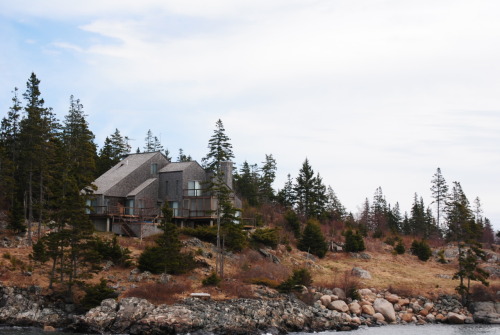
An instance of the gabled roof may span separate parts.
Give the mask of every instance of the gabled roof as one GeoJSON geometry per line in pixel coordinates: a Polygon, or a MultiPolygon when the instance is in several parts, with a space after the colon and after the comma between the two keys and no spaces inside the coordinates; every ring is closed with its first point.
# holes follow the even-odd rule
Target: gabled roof
{"type": "Polygon", "coordinates": [[[135,170],[141,166],[154,156],[162,153],[156,152],[150,152],[148,153],[130,154],[117,164],[94,181],[94,185],[98,187],[94,194],[104,194],[123,179],[135,170]]]}
{"type": "Polygon", "coordinates": [[[127,197],[131,197],[136,195],[151,184],[157,180],[157,178],[151,178],[149,179],[148,179],[144,182],[129,193],[128,192],[127,197]]]}
{"type": "Polygon", "coordinates": [[[194,164],[199,165],[196,161],[191,161],[189,162],[172,162],[168,164],[159,171],[159,173],[170,172],[178,172],[183,171],[194,164]]]}

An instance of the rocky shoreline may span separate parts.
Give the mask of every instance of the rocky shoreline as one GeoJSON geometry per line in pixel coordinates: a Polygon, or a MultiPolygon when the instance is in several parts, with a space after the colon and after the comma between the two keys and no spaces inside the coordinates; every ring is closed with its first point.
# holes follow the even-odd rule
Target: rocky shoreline
{"type": "Polygon", "coordinates": [[[345,330],[357,329],[360,325],[375,326],[379,325],[412,323],[421,324],[442,322],[455,324],[479,322],[500,324],[500,302],[479,302],[472,305],[473,314],[461,305],[455,296],[441,296],[434,301],[421,296],[408,298],[398,296],[387,291],[377,291],[373,289],[363,289],[359,290],[362,299],[351,301],[341,289],[327,290],[321,292],[303,290],[302,295],[307,295],[313,306],[306,304],[292,295],[277,295],[271,298],[253,299],[235,299],[223,301],[206,301],[195,298],[188,298],[177,304],[156,306],[143,299],[131,297],[117,301],[113,299],[104,300],[101,305],[81,315],[75,312],[75,306],[43,295],[40,288],[35,286],[25,289],[0,286],[0,324],[5,325],[57,328],[75,332],[95,333],[164,334],[220,334],[224,333],[239,334],[283,333],[302,331],[345,330]]]}

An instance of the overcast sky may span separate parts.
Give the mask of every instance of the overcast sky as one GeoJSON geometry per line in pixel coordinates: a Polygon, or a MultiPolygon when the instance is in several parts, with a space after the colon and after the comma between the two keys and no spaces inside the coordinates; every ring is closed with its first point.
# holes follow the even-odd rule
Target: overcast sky
{"type": "Polygon", "coordinates": [[[430,206],[430,181],[439,166],[448,184],[458,180],[471,202],[478,196],[481,200],[484,212],[497,230],[500,226],[500,1],[421,0],[417,1],[347,0],[237,0],[174,0],[94,0],[78,1],[56,0],[0,1],[0,117],[5,116],[10,106],[14,86],[24,93],[31,71],[41,80],[41,95],[61,120],[68,110],[70,94],[81,100],[98,145],[117,128],[132,139],[132,148],[142,147],[149,128],[176,158],[180,147],[199,162],[207,151],[207,143],[217,120],[221,119],[232,142],[238,167],[245,161],[261,164],[267,154],[273,154],[278,164],[277,189],[282,187],[289,172],[295,178],[305,158],[333,189],[347,209],[356,214],[367,196],[371,200],[377,187],[381,187],[389,204],[399,202],[402,211],[409,211],[415,191],[430,206]]]}

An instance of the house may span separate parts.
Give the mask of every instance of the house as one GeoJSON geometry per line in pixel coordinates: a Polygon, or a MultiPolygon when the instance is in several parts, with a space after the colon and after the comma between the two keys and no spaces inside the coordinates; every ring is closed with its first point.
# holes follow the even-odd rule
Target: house
{"type": "MultiPolygon", "coordinates": [[[[169,162],[165,156],[159,152],[130,154],[96,180],[94,184],[97,188],[88,204],[90,217],[97,231],[111,231],[117,234],[142,237],[158,233],[158,224],[161,213],[161,208],[166,201],[173,210],[173,221],[182,226],[187,225],[192,226],[199,224],[213,224],[216,218],[215,211],[217,207],[217,200],[210,192],[206,190],[206,186],[212,175],[200,166],[196,161],[184,162],[169,162]]],[[[225,183],[232,191],[232,162],[223,162],[222,166],[225,172],[225,183]]],[[[236,208],[241,208],[241,201],[232,192],[231,197],[233,204],[236,208]]]]}

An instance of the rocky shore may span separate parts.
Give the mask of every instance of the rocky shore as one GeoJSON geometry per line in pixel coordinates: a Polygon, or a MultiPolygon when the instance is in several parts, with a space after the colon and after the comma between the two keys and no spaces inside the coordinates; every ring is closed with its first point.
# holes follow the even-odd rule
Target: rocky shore
{"type": "Polygon", "coordinates": [[[238,334],[281,333],[301,331],[346,330],[355,329],[361,325],[373,326],[395,323],[415,323],[420,324],[441,322],[458,324],[479,322],[500,324],[500,303],[488,302],[475,303],[472,307],[474,314],[464,308],[454,296],[441,296],[434,301],[421,296],[408,298],[399,296],[387,291],[378,291],[374,289],[359,289],[361,298],[354,301],[345,297],[345,293],[340,289],[317,292],[315,290],[303,291],[301,296],[307,296],[312,305],[306,304],[292,295],[277,295],[273,298],[253,299],[238,299],[222,301],[206,301],[194,298],[188,298],[177,304],[155,306],[146,300],[132,297],[117,301],[113,299],[104,300],[101,305],[82,315],[75,314],[73,305],[54,300],[41,294],[41,290],[36,287],[22,289],[0,286],[0,324],[22,326],[53,327],[78,332],[97,333],[162,334],[190,333],[195,334],[225,333],[238,334]]]}

